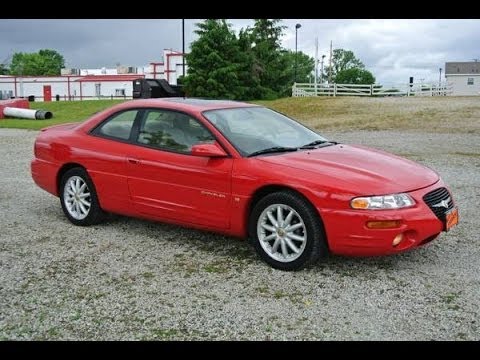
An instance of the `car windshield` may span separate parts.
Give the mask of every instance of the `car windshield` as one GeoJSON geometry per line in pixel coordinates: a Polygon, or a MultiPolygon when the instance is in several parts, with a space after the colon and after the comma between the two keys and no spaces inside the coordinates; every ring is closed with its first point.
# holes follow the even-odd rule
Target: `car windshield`
{"type": "Polygon", "coordinates": [[[205,111],[203,115],[222,132],[232,144],[243,156],[247,156],[258,153],[263,153],[262,150],[272,150],[263,152],[269,153],[293,150],[309,144],[317,144],[328,141],[328,140],[306,127],[284,115],[264,107],[244,107],[240,108],[235,108],[205,111]]]}

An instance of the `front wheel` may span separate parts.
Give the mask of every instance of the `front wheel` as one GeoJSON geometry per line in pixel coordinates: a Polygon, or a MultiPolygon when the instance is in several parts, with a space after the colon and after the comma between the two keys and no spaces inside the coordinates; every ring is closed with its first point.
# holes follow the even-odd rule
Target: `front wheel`
{"type": "Polygon", "coordinates": [[[62,177],[60,187],[60,197],[61,205],[65,215],[73,224],[81,226],[87,226],[100,223],[104,218],[105,213],[100,207],[94,185],[87,173],[83,168],[74,168],[67,171],[62,177]]]}
{"type": "Polygon", "coordinates": [[[250,240],[260,257],[274,268],[288,271],[297,270],[314,263],[328,252],[323,228],[320,218],[310,203],[295,193],[285,191],[267,195],[256,204],[250,216],[249,229],[250,240]]]}

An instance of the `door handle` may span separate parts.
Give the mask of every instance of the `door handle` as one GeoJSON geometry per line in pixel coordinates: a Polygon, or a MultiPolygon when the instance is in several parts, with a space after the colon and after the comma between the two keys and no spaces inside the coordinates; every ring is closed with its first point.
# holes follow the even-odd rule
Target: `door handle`
{"type": "Polygon", "coordinates": [[[131,164],[140,164],[140,160],[135,158],[127,158],[127,161],[131,164]]]}

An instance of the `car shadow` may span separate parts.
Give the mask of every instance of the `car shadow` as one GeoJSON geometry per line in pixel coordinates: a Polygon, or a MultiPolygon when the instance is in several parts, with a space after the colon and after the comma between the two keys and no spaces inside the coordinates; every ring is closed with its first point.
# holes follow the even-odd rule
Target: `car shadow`
{"type": "MultiPolygon", "coordinates": [[[[111,215],[107,221],[99,226],[114,226],[118,224],[129,225],[123,228],[134,236],[151,236],[153,232],[158,239],[162,237],[179,246],[185,246],[187,251],[206,252],[212,256],[219,257],[219,261],[228,260],[235,262],[241,262],[245,264],[255,264],[268,267],[255,252],[255,250],[247,240],[202,230],[198,230],[155,221],[133,218],[116,215],[111,215]]],[[[320,273],[329,272],[342,274],[348,276],[373,278],[375,272],[395,273],[396,271],[412,268],[417,264],[426,260],[435,258],[434,252],[425,248],[430,246],[429,245],[403,253],[388,256],[366,257],[349,257],[330,254],[317,263],[309,267],[304,271],[320,273]]]]}

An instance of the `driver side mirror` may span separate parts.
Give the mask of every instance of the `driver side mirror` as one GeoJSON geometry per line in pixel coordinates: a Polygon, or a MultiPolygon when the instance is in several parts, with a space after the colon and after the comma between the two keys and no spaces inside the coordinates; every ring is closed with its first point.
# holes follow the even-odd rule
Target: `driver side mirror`
{"type": "Polygon", "coordinates": [[[218,142],[213,142],[215,143],[206,143],[193,145],[191,149],[191,155],[195,156],[206,157],[216,157],[214,158],[226,157],[228,156],[226,152],[216,143],[218,142]]]}

